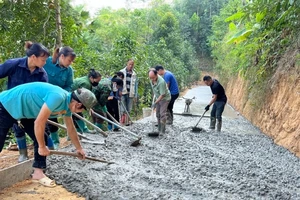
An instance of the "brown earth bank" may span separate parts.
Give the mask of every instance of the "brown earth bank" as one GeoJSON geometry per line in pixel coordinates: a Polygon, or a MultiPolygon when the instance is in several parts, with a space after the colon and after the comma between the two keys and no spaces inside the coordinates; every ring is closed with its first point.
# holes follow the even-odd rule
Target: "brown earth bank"
{"type": "MultiPolygon", "coordinates": [[[[289,50],[279,62],[279,66],[274,74],[267,84],[268,88],[265,93],[261,92],[263,97],[265,94],[265,99],[254,99],[251,93],[248,92],[249,84],[245,79],[240,76],[229,81],[226,87],[226,91],[230,104],[263,132],[272,138],[276,144],[280,145],[288,149],[299,157],[300,157],[300,63],[300,55],[299,50],[289,50]],[[255,107],[261,105],[259,109],[255,107]]],[[[252,91],[256,89],[253,87],[252,91]]]]}

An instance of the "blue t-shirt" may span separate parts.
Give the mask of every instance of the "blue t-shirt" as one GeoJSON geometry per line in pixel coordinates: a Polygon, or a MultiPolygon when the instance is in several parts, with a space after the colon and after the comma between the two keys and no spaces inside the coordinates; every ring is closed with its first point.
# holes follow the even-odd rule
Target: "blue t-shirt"
{"type": "Polygon", "coordinates": [[[166,83],[169,84],[169,88],[171,95],[174,95],[179,94],[179,89],[177,81],[175,77],[171,72],[166,70],[164,75],[163,77],[166,83]]]}
{"type": "Polygon", "coordinates": [[[54,64],[52,62],[52,57],[49,57],[46,61],[46,65],[45,63],[44,68],[48,75],[48,82],[54,85],[56,85],[60,87],[69,92],[70,92],[72,87],[74,76],[73,69],[71,66],[67,67],[63,67],[59,66],[58,61],[54,64]]]}
{"type": "Polygon", "coordinates": [[[10,59],[5,62],[2,64],[0,64],[0,78],[8,77],[7,85],[7,89],[10,89],[21,84],[40,81],[41,82],[46,82],[48,81],[48,77],[46,71],[42,68],[38,68],[38,67],[32,72],[29,70],[27,61],[28,57],[23,57],[25,58],[20,58],[10,59]]]}
{"type": "Polygon", "coordinates": [[[17,120],[25,118],[30,119],[38,118],[37,117],[45,102],[47,106],[52,112],[51,117],[56,117],[59,115],[71,116],[71,112],[69,106],[71,99],[71,94],[59,87],[48,83],[38,82],[30,83],[23,84],[6,91],[0,93],[0,101],[4,107],[13,118],[17,120]]]}

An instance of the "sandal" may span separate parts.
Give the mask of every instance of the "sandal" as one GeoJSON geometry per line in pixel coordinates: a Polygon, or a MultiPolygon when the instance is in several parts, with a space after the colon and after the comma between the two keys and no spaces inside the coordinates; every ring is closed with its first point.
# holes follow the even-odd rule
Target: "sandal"
{"type": "Polygon", "coordinates": [[[46,176],[40,179],[32,179],[32,182],[36,182],[44,186],[49,187],[55,187],[56,185],[55,181],[53,180],[52,180],[46,176]]]}

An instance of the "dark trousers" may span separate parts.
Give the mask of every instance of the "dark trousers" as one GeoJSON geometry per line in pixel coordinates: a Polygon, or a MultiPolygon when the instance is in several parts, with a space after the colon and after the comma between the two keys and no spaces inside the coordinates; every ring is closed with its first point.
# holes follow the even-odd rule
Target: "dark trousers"
{"type": "MultiPolygon", "coordinates": [[[[23,126],[22,130],[26,132],[34,142],[34,158],[33,167],[36,168],[45,169],[46,167],[46,157],[38,154],[38,143],[35,136],[34,129],[34,123],[35,119],[23,119],[22,118],[21,123],[23,126]]],[[[17,123],[17,122],[7,111],[0,102],[0,152],[2,151],[5,141],[7,134],[8,133],[10,128],[12,128],[15,123],[17,123]]],[[[48,135],[44,133],[45,137],[45,141],[47,145],[48,138],[48,135]]]]}
{"type": "Polygon", "coordinates": [[[227,102],[220,101],[216,101],[215,103],[214,101],[213,107],[211,111],[211,117],[218,119],[218,120],[222,121],[222,114],[224,110],[226,103],[227,102]]]}
{"type": "Polygon", "coordinates": [[[171,121],[173,121],[173,108],[175,101],[179,96],[179,92],[178,94],[172,95],[171,94],[171,99],[168,106],[168,110],[171,116],[171,121]]]}
{"type": "MultiPolygon", "coordinates": [[[[108,112],[116,119],[116,121],[120,122],[119,110],[118,101],[117,99],[113,98],[112,100],[108,100],[106,104],[108,112]]],[[[111,121],[115,121],[112,119],[108,116],[107,115],[108,119],[110,119],[111,121]]],[[[110,124],[109,122],[108,124],[110,124]]]]}
{"type": "MultiPolygon", "coordinates": [[[[50,132],[53,133],[58,131],[58,127],[48,123],[48,125],[47,125],[50,132]]],[[[58,119],[56,118],[50,118],[48,119],[54,122],[58,123],[58,119]]]]}

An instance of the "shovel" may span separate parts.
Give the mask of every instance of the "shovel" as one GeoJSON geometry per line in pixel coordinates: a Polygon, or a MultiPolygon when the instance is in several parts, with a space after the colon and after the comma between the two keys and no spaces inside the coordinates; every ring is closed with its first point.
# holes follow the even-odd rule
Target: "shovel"
{"type": "Polygon", "coordinates": [[[132,142],[130,146],[134,146],[135,147],[139,145],[140,145],[140,143],[141,137],[125,128],[118,124],[102,116],[91,109],[91,112],[98,117],[116,126],[132,135],[137,138],[139,138],[136,141],[132,142]]]}
{"type": "Polygon", "coordinates": [[[207,111],[205,110],[204,112],[197,123],[192,129],[192,132],[200,132],[204,129],[201,128],[198,128],[197,126],[203,117],[204,115],[207,111]]]}
{"type": "MultiPolygon", "coordinates": [[[[148,133],[148,136],[151,137],[155,137],[159,136],[159,132],[158,131],[154,131],[155,126],[154,115],[154,106],[151,111],[151,119],[152,123],[151,121],[152,125],[152,132],[148,133]]],[[[155,96],[154,96],[152,101],[152,105],[153,105],[155,100],[155,96]]]]}
{"type": "Polygon", "coordinates": [[[84,121],[93,127],[96,131],[100,132],[103,136],[107,137],[108,136],[106,132],[105,132],[101,129],[89,121],[83,117],[76,113],[72,113],[74,116],[84,121]]]}
{"type": "MultiPolygon", "coordinates": [[[[71,156],[81,158],[83,157],[79,154],[70,152],[68,152],[60,151],[50,150],[50,154],[53,155],[60,155],[71,156]]],[[[113,164],[114,162],[107,161],[105,160],[92,157],[85,156],[85,159],[89,160],[96,161],[109,164],[113,164]]]]}

